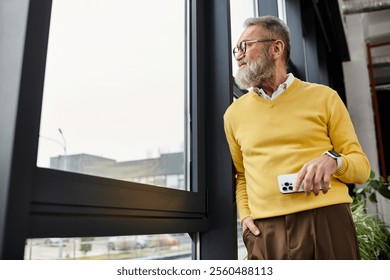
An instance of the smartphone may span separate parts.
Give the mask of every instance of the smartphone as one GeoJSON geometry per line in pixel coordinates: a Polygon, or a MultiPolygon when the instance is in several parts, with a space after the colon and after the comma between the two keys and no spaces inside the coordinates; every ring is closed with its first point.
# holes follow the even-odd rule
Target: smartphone
{"type": "MultiPolygon", "coordinates": [[[[293,187],[297,179],[297,177],[298,173],[293,173],[291,174],[283,174],[278,176],[278,180],[280,192],[284,194],[287,194],[294,193],[293,191],[293,187]]],[[[304,184],[302,183],[298,190],[298,192],[303,192],[304,190],[304,184]]],[[[320,189],[322,189],[322,185],[320,185],[320,189]]]]}

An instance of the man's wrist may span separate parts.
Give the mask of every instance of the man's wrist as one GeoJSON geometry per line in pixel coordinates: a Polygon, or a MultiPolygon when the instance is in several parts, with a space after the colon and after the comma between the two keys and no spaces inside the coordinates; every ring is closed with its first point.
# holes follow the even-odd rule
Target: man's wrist
{"type": "Polygon", "coordinates": [[[340,154],[333,150],[328,150],[330,151],[326,151],[323,155],[326,155],[334,159],[335,161],[336,159],[337,165],[337,169],[339,169],[342,164],[342,159],[340,154]]]}

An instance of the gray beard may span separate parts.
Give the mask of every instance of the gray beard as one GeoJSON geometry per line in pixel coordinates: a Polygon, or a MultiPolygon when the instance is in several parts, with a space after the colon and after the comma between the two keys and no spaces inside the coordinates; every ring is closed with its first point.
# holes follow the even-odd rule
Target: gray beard
{"type": "Polygon", "coordinates": [[[247,89],[253,87],[263,88],[266,83],[274,79],[275,75],[275,66],[273,62],[268,55],[265,54],[257,60],[253,62],[248,61],[244,69],[239,69],[236,74],[235,80],[240,89],[247,89]]]}

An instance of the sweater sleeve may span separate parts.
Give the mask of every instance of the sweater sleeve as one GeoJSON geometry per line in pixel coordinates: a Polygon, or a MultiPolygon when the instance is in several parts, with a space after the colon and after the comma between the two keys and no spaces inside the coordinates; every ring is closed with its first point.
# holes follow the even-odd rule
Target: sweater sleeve
{"type": "Polygon", "coordinates": [[[248,205],[248,198],[246,185],[245,172],[243,161],[243,157],[241,152],[241,148],[239,144],[235,139],[233,129],[226,113],[224,116],[224,126],[226,137],[229,147],[232,159],[235,169],[235,177],[236,183],[235,181],[236,191],[235,189],[236,196],[236,200],[238,212],[241,220],[246,217],[252,215],[248,205]]]}
{"type": "Polygon", "coordinates": [[[360,144],[347,108],[337,93],[335,93],[329,101],[328,105],[330,108],[329,135],[335,150],[342,155],[342,164],[334,176],[345,183],[354,183],[361,184],[365,183],[369,176],[371,168],[369,161],[360,144]]]}

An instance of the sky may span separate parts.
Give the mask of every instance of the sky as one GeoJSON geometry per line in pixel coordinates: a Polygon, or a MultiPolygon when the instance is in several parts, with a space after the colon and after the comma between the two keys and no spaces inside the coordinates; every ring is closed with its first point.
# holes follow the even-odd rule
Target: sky
{"type": "MultiPolygon", "coordinates": [[[[125,0],[53,0],[47,59],[37,165],[41,167],[49,167],[50,157],[83,153],[123,161],[157,157],[162,153],[179,152],[184,150],[185,122],[185,0],[151,0],[145,1],[125,0]]],[[[232,20],[232,48],[242,31],[244,17],[253,16],[253,0],[231,0],[232,20]]],[[[233,63],[233,73],[237,65],[233,63]]]]}
{"type": "Polygon", "coordinates": [[[44,88],[44,96],[41,122],[38,158],[37,165],[43,167],[48,166],[50,157],[59,155],[85,153],[123,161],[157,156],[162,152],[170,152],[183,151],[184,144],[185,64],[185,34],[184,1],[180,0],[131,1],[127,0],[54,0],[52,12],[44,88]]]}

